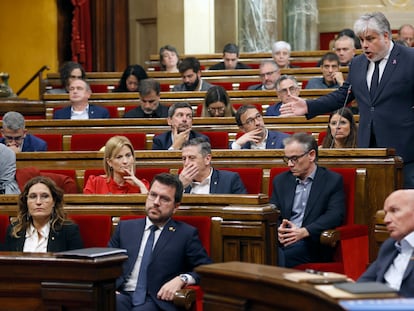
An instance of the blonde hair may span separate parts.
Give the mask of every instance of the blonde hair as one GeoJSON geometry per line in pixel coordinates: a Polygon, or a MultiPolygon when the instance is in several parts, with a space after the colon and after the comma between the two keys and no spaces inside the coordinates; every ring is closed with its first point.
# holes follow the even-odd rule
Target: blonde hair
{"type": "MultiPolygon", "coordinates": [[[[125,146],[127,146],[131,151],[133,155],[134,153],[134,149],[132,144],[128,138],[124,136],[112,136],[106,143],[104,149],[104,156],[103,160],[104,168],[106,175],[108,179],[113,178],[113,171],[112,169],[107,162],[111,159],[125,146]]],[[[134,172],[135,170],[135,160],[134,162],[134,172]]]]}

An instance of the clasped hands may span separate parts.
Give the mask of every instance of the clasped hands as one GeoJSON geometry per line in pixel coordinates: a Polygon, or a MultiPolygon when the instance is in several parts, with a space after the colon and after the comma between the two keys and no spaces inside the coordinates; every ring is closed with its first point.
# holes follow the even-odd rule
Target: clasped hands
{"type": "Polygon", "coordinates": [[[280,244],[284,246],[288,246],[301,240],[309,236],[309,233],[306,228],[302,227],[298,227],[292,222],[286,219],[283,219],[282,224],[279,226],[278,231],[278,240],[280,244]]]}

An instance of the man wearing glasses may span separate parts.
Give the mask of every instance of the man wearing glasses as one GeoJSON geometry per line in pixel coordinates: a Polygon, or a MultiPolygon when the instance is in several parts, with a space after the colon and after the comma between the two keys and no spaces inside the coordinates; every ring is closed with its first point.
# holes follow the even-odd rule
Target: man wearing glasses
{"type": "Polygon", "coordinates": [[[300,88],[295,77],[287,75],[282,75],[276,82],[276,92],[280,101],[268,107],[265,114],[267,116],[279,116],[280,112],[279,110],[282,104],[289,102],[292,95],[295,96],[299,96],[300,92],[300,88]]]}
{"type": "Polygon", "coordinates": [[[248,90],[275,90],[275,85],[280,76],[280,70],[277,64],[272,60],[265,60],[261,62],[259,70],[259,75],[261,80],[260,84],[253,85],[248,87],[248,90]]]}
{"type": "Polygon", "coordinates": [[[231,149],[280,149],[284,147],[283,143],[283,139],[289,136],[288,134],[276,131],[269,131],[265,126],[263,118],[261,114],[255,106],[249,105],[242,105],[237,111],[235,116],[236,122],[240,130],[245,133],[230,145],[231,149]]]}
{"type": "Polygon", "coordinates": [[[297,133],[284,140],[285,147],[283,160],[288,166],[290,170],[277,175],[272,182],[273,188],[270,202],[276,206],[280,211],[278,231],[279,250],[278,265],[285,267],[294,267],[300,264],[312,262],[325,262],[331,260],[331,250],[319,243],[321,231],[342,225],[345,215],[345,196],[342,176],[327,169],[317,165],[318,153],[318,146],[313,136],[305,133],[297,133]]]}
{"type": "Polygon", "coordinates": [[[43,151],[47,151],[47,143],[43,140],[35,136],[28,134],[25,125],[25,121],[23,115],[17,112],[11,111],[3,115],[1,134],[2,132],[2,138],[0,138],[0,143],[1,143],[7,146],[15,152],[28,152],[43,151]]]}

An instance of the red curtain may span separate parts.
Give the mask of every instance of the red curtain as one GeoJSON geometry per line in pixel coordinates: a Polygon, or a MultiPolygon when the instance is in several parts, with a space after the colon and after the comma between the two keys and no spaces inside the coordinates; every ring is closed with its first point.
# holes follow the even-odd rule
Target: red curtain
{"type": "Polygon", "coordinates": [[[72,60],[79,63],[84,67],[85,71],[92,71],[92,35],[90,7],[90,0],[71,0],[74,7],[72,23],[72,38],[71,42],[72,56],[72,60]]]}

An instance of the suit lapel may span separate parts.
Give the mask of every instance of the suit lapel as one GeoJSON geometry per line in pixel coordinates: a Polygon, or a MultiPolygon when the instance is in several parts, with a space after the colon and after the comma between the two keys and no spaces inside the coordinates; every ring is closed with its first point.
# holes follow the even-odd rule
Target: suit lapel
{"type": "Polygon", "coordinates": [[[321,183],[325,174],[323,170],[318,167],[317,168],[314,180],[312,183],[312,185],[307,204],[305,210],[303,221],[303,223],[306,223],[306,219],[314,208],[323,189],[323,185],[321,183]]]}
{"type": "Polygon", "coordinates": [[[283,196],[285,201],[283,205],[284,206],[291,207],[286,209],[286,218],[289,219],[291,218],[294,200],[296,185],[296,177],[290,172],[288,173],[289,178],[285,184],[284,187],[284,193],[287,194],[283,196]]]}
{"type": "Polygon", "coordinates": [[[217,170],[213,169],[213,171],[210,182],[210,193],[217,193],[217,187],[219,179],[218,172],[217,170]]]}
{"type": "Polygon", "coordinates": [[[165,247],[170,241],[173,238],[176,231],[176,222],[172,219],[170,219],[164,227],[161,233],[153,250],[152,257],[152,258],[156,258],[159,252],[165,248],[165,247]]]}

